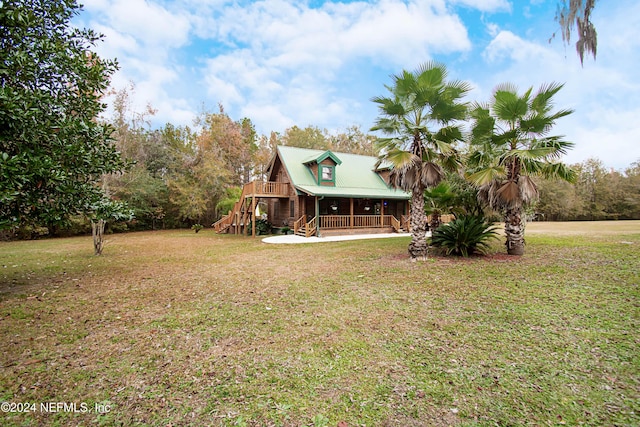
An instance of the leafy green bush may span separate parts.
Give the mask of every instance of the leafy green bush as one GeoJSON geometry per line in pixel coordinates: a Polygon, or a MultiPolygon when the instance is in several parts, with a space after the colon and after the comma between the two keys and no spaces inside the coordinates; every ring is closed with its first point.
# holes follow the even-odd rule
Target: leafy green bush
{"type": "MultiPolygon", "coordinates": [[[[256,235],[263,235],[270,234],[272,229],[272,224],[265,219],[258,219],[256,222],[256,235]]],[[[250,222],[248,226],[248,234],[251,235],[252,233],[252,223],[250,222]]]]}
{"type": "Polygon", "coordinates": [[[461,255],[465,257],[475,253],[480,253],[484,254],[489,248],[489,240],[494,239],[498,237],[497,228],[486,221],[483,217],[473,216],[461,216],[455,220],[436,229],[432,234],[432,245],[444,249],[447,255],[461,255]]]}

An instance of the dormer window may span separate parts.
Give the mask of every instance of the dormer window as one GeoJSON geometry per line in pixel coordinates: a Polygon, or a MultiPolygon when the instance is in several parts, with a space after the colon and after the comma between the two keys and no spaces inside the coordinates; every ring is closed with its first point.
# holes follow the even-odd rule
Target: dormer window
{"type": "Polygon", "coordinates": [[[321,180],[324,181],[329,181],[333,182],[334,180],[334,166],[321,165],[321,180]]]}
{"type": "Polygon", "coordinates": [[[335,154],[330,151],[326,151],[326,152],[316,155],[304,161],[303,164],[306,165],[309,171],[313,176],[318,186],[330,186],[335,187],[336,183],[336,167],[342,163],[342,162],[335,154]]]}

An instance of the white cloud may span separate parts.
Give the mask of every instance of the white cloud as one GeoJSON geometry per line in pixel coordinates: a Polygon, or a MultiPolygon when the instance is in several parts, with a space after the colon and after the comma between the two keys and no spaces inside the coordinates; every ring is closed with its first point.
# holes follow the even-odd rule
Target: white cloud
{"type": "Polygon", "coordinates": [[[489,62],[493,62],[503,60],[515,61],[517,63],[533,61],[541,61],[548,62],[553,55],[552,51],[536,43],[527,41],[508,31],[502,31],[498,32],[483,53],[484,58],[489,62]]]}
{"type": "Polygon", "coordinates": [[[511,5],[508,0],[452,0],[452,4],[458,4],[474,8],[484,12],[507,11],[511,10],[511,5]]]}
{"type": "Polygon", "coordinates": [[[567,163],[577,163],[591,157],[595,157],[603,161],[605,165],[618,169],[623,169],[633,162],[640,160],[640,124],[636,121],[640,114],[640,108],[626,111],[621,111],[608,108],[599,108],[595,105],[591,105],[594,109],[585,114],[574,117],[568,122],[557,128],[561,132],[565,130],[571,133],[571,138],[567,138],[575,143],[575,147],[567,155],[567,163]]]}
{"type": "Polygon", "coordinates": [[[111,1],[99,0],[89,0],[84,2],[87,11],[105,15],[108,25],[116,31],[136,39],[140,43],[148,47],[173,48],[182,46],[187,42],[190,28],[190,23],[186,16],[178,13],[174,14],[155,3],[144,0],[115,0],[111,1]]]}
{"type": "Polygon", "coordinates": [[[345,72],[356,64],[395,70],[408,65],[412,67],[430,58],[433,52],[452,52],[469,50],[471,46],[465,27],[457,17],[447,12],[441,1],[423,0],[408,2],[397,0],[383,0],[374,3],[356,2],[346,4],[328,2],[316,10],[304,4],[284,1],[257,1],[250,7],[229,7],[212,14],[211,24],[197,23],[201,35],[206,28],[210,30],[207,37],[223,42],[225,46],[236,46],[241,48],[206,59],[206,81],[208,93],[223,103],[231,112],[235,107],[257,114],[250,117],[258,124],[272,120],[262,120],[261,115],[273,117],[271,109],[252,107],[276,102],[285,118],[277,118],[278,123],[315,123],[321,126],[339,121],[341,126],[346,126],[345,120],[352,112],[354,101],[337,95],[337,85],[343,84],[345,72]]]}
{"type": "Polygon", "coordinates": [[[571,108],[575,110],[573,114],[558,121],[553,133],[564,134],[566,139],[576,144],[566,157],[566,162],[575,163],[595,156],[609,166],[621,169],[640,158],[640,125],[637,120],[640,115],[640,108],[636,102],[640,97],[640,82],[636,77],[638,65],[637,46],[633,47],[638,35],[625,43],[618,38],[618,34],[636,31],[625,24],[620,27],[620,19],[603,22],[597,27],[599,32],[599,44],[603,50],[596,61],[586,60],[583,68],[572,47],[565,49],[556,45],[542,44],[527,40],[507,31],[500,31],[489,44],[483,53],[486,66],[497,70],[477,83],[485,96],[481,100],[488,100],[489,88],[501,82],[514,82],[522,91],[533,85],[536,90],[542,83],[557,82],[566,84],[555,98],[556,108],[571,108]]]}

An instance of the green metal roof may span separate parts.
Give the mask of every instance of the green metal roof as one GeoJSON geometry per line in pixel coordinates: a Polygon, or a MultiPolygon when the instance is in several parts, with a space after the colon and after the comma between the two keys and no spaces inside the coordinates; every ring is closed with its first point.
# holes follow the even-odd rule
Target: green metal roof
{"type": "Polygon", "coordinates": [[[390,188],[375,170],[378,161],[376,157],[301,148],[284,146],[277,146],[278,154],[295,188],[299,191],[315,196],[351,197],[356,198],[395,199],[410,199],[410,193],[390,188]],[[326,158],[330,156],[339,159],[335,168],[335,187],[318,185],[316,179],[307,165],[310,159],[326,158]]]}

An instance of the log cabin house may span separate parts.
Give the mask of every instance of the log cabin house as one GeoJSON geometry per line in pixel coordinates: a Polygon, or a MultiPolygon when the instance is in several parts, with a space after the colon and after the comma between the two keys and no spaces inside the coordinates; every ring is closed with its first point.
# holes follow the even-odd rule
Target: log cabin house
{"type": "Polygon", "coordinates": [[[269,164],[267,182],[253,181],[245,184],[240,199],[229,213],[213,225],[215,230],[220,233],[248,234],[250,226],[255,237],[256,210],[266,213],[268,221],[275,227],[288,227],[296,234],[308,237],[347,234],[395,232],[408,229],[408,219],[410,194],[390,187],[387,183],[390,167],[378,164],[378,158],[369,156],[284,146],[278,146],[269,164]]]}

